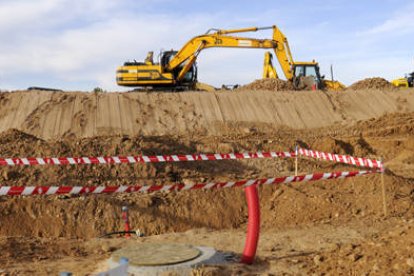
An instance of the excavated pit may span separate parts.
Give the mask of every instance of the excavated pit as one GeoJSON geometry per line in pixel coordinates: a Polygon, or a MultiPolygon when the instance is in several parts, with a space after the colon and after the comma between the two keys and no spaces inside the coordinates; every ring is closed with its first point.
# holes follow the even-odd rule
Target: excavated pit
{"type": "MultiPolygon", "coordinates": [[[[201,152],[216,153],[293,150],[295,144],[323,151],[366,157],[382,157],[386,165],[385,181],[389,217],[384,220],[380,174],[352,179],[301,183],[260,188],[263,236],[259,246],[259,260],[253,267],[205,268],[205,272],[223,274],[259,271],[265,273],[332,273],[332,267],[337,267],[339,272],[346,273],[346,268],[336,263],[345,257],[345,264],[355,266],[357,272],[373,271],[370,259],[375,259],[382,272],[392,274],[409,273],[411,262],[414,206],[414,91],[385,91],[362,90],[353,92],[282,92],[278,93],[256,92],[206,94],[195,92],[163,95],[159,93],[147,94],[106,94],[27,92],[0,94],[0,119],[2,131],[0,135],[0,150],[2,157],[26,157],[185,154],[201,152]]],[[[243,189],[224,189],[212,191],[188,191],[176,193],[137,194],[121,195],[0,197],[0,266],[12,274],[53,274],[67,270],[84,275],[99,270],[99,264],[114,251],[128,244],[124,239],[98,239],[102,234],[123,229],[121,206],[129,205],[131,227],[144,233],[145,237],[132,240],[140,242],[178,242],[209,246],[238,255],[242,250],[247,214],[243,189]]],[[[113,185],[191,183],[293,175],[294,160],[264,159],[155,164],[64,166],[0,167],[1,186],[61,185],[113,185]]],[[[301,159],[299,163],[299,173],[356,170],[347,166],[301,159]]]]}

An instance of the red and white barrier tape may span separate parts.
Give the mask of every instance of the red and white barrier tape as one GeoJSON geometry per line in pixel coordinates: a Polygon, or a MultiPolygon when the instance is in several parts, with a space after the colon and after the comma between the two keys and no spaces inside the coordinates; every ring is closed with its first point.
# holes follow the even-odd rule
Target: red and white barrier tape
{"type": "Polygon", "coordinates": [[[231,182],[204,183],[189,185],[182,184],[160,185],[152,185],[142,186],[138,185],[132,186],[92,186],[88,187],[80,186],[34,186],[30,187],[20,186],[0,186],[0,196],[41,195],[72,194],[99,194],[122,193],[130,193],[134,192],[149,193],[160,191],[166,192],[173,191],[204,189],[211,189],[237,187],[246,187],[254,185],[264,185],[286,183],[313,181],[329,179],[336,179],[352,177],[365,175],[380,172],[375,170],[373,171],[334,172],[328,173],[319,173],[297,176],[289,176],[285,177],[250,180],[243,180],[231,182]]]}
{"type": "MultiPolygon", "coordinates": [[[[0,158],[0,166],[8,166],[25,165],[29,166],[34,165],[67,165],[90,164],[117,164],[126,163],[130,164],[137,163],[149,163],[172,162],[197,161],[229,160],[244,159],[278,158],[289,158],[297,156],[295,152],[258,152],[254,153],[248,153],[208,154],[170,155],[147,156],[143,155],[139,156],[129,156],[85,157],[58,157],[36,158],[0,158]]],[[[299,148],[298,151],[298,155],[304,156],[312,158],[330,161],[363,167],[372,168],[383,168],[383,165],[381,161],[373,159],[353,157],[351,156],[327,153],[311,150],[299,148]]]]}
{"type": "Polygon", "coordinates": [[[343,163],[356,166],[370,168],[377,168],[382,169],[383,165],[381,161],[373,159],[361,158],[354,157],[346,155],[342,155],[327,153],[299,148],[298,151],[299,155],[300,155],[313,158],[318,159],[326,160],[341,163],[343,163]]]}
{"type": "Polygon", "coordinates": [[[285,152],[258,152],[254,153],[240,153],[218,154],[202,154],[180,155],[137,156],[124,156],[102,157],[75,157],[31,158],[0,158],[0,166],[31,165],[64,165],[71,164],[69,165],[84,164],[106,164],[137,163],[148,163],[171,162],[194,161],[223,160],[248,159],[287,157],[294,157],[295,153],[285,152]]]}

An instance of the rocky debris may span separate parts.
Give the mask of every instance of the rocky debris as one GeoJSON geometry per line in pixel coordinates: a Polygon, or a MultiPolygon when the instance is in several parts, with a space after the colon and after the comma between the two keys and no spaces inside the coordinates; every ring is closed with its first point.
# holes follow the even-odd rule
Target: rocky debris
{"type": "Polygon", "coordinates": [[[324,257],[320,255],[316,255],[313,259],[313,260],[315,264],[315,265],[319,265],[320,263],[324,261],[324,257]]]}
{"type": "Polygon", "coordinates": [[[347,88],[352,90],[369,89],[377,89],[382,90],[387,89],[387,90],[391,89],[395,89],[395,87],[389,82],[386,79],[378,77],[373,77],[375,78],[367,78],[356,82],[347,88]]]}
{"type": "Polygon", "coordinates": [[[294,90],[293,84],[291,82],[279,79],[260,79],[248,84],[243,86],[237,89],[238,90],[251,90],[256,91],[260,90],[275,91],[290,91],[294,90]]]}

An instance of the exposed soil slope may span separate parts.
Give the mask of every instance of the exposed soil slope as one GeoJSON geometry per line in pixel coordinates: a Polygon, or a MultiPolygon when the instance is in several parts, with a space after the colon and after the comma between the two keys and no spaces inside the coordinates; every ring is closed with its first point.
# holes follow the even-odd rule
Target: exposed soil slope
{"type": "Polygon", "coordinates": [[[191,134],[222,135],[227,133],[229,127],[235,127],[239,130],[258,128],[266,132],[274,132],[282,126],[297,129],[306,129],[330,126],[336,124],[351,124],[358,121],[378,117],[388,113],[403,112],[414,112],[414,90],[383,91],[373,90],[361,90],[359,91],[327,92],[315,91],[297,91],[273,93],[265,91],[221,92],[210,93],[202,92],[167,93],[94,93],[42,92],[36,91],[5,93],[0,93],[0,133],[9,129],[17,129],[44,139],[58,139],[64,137],[82,138],[87,137],[115,135],[187,135],[191,134]]]}

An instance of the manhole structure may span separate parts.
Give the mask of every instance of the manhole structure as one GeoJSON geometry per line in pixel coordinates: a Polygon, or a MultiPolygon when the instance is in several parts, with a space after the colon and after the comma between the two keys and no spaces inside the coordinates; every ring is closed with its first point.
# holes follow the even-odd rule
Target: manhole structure
{"type": "Polygon", "coordinates": [[[209,247],[202,247],[185,244],[144,243],[137,243],[118,250],[114,252],[108,262],[109,267],[113,268],[119,265],[121,258],[124,258],[128,259],[128,272],[137,275],[157,275],[167,271],[172,271],[180,273],[183,275],[189,274],[193,268],[205,264],[220,264],[225,263],[226,258],[224,254],[218,252],[214,249],[209,247]]]}

